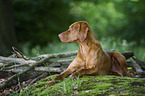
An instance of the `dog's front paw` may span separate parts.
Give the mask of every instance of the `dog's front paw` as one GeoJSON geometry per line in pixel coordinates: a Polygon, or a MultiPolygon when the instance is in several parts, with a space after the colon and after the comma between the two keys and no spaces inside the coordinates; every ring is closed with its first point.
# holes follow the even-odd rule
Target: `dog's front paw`
{"type": "Polygon", "coordinates": [[[51,81],[44,87],[46,88],[55,84],[55,81],[51,81]]]}
{"type": "Polygon", "coordinates": [[[69,76],[70,78],[71,79],[76,80],[74,79],[76,78],[73,74],[69,76]]]}

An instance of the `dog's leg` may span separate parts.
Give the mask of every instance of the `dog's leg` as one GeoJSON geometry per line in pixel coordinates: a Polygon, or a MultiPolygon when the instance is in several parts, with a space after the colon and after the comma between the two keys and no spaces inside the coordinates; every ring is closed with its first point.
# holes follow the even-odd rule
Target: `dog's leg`
{"type": "Polygon", "coordinates": [[[98,69],[94,67],[93,68],[87,69],[81,69],[71,75],[70,77],[74,79],[77,77],[79,77],[83,75],[97,75],[98,74],[97,71],[98,69]]]}
{"type": "Polygon", "coordinates": [[[74,70],[70,71],[68,68],[67,70],[63,72],[54,78],[54,80],[50,81],[47,85],[46,87],[54,85],[54,84],[60,82],[58,81],[64,79],[62,78],[68,77],[68,75],[74,70]]]}
{"type": "Polygon", "coordinates": [[[58,80],[61,80],[66,77],[68,77],[68,75],[72,73],[77,70],[77,69],[82,68],[84,67],[85,63],[80,62],[82,63],[78,62],[78,61],[76,58],[69,66],[66,71],[63,72],[54,78],[54,80],[53,80],[48,83],[46,87],[49,86],[53,85],[58,82],[60,81],[58,80]]]}
{"type": "Polygon", "coordinates": [[[125,57],[121,54],[117,52],[113,51],[112,54],[112,59],[113,63],[112,70],[116,75],[117,72],[117,74],[125,76],[130,76],[131,77],[134,75],[130,74],[130,73],[127,68],[127,63],[125,57]]]}

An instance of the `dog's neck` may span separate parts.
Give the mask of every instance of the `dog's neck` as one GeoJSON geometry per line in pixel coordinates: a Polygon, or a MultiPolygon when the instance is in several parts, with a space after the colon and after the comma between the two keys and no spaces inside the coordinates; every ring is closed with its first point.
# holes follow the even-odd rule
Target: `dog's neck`
{"type": "Polygon", "coordinates": [[[89,31],[85,40],[82,42],[80,40],[74,41],[79,44],[80,50],[81,48],[84,52],[80,52],[83,53],[87,53],[85,52],[89,53],[88,51],[93,48],[95,50],[102,50],[102,48],[100,42],[96,39],[92,30],[89,30],[89,31]]]}

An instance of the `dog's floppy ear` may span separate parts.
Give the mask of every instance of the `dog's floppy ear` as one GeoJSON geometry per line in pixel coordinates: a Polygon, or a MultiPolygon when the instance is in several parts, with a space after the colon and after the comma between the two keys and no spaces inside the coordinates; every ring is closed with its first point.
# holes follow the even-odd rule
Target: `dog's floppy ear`
{"type": "Polygon", "coordinates": [[[84,23],[80,23],[79,38],[82,43],[87,37],[87,35],[89,28],[89,27],[87,23],[83,22],[84,23]]]}

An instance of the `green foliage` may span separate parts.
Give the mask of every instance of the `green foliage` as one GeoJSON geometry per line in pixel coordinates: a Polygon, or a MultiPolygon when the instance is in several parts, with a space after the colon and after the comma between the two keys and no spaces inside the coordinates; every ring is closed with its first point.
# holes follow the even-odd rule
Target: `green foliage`
{"type": "Polygon", "coordinates": [[[144,17],[145,17],[144,11],[145,9],[145,5],[144,7],[145,0],[13,0],[14,10],[15,24],[18,40],[20,42],[24,42],[28,41],[32,44],[36,46],[37,44],[46,46],[47,43],[57,39],[57,35],[67,29],[69,25],[76,21],[80,21],[84,20],[88,22],[92,29],[93,29],[96,36],[99,40],[102,38],[119,38],[124,39],[130,42],[135,41],[139,45],[144,44],[145,40],[144,38],[145,36],[144,31],[145,33],[145,21],[144,17]]]}
{"type": "MultiPolygon", "coordinates": [[[[47,54],[58,53],[65,52],[74,51],[79,49],[79,45],[75,43],[64,43],[57,41],[53,41],[53,42],[48,44],[47,46],[43,47],[42,47],[38,45],[31,49],[30,46],[32,44],[27,43],[20,45],[23,46],[22,51],[26,56],[34,56],[42,54],[47,54]]],[[[118,39],[114,38],[102,38],[100,41],[102,46],[104,50],[109,50],[114,49],[116,51],[120,52],[131,51],[135,53],[135,55],[138,59],[145,60],[145,48],[141,46],[137,46],[136,42],[128,42],[127,40],[123,40],[119,38],[118,39]]]]}
{"type": "MultiPolygon", "coordinates": [[[[76,16],[77,20],[85,20],[89,23],[91,27],[94,31],[97,38],[100,39],[103,37],[115,37],[123,38],[129,41],[138,41],[138,43],[145,40],[144,38],[145,36],[144,34],[145,30],[144,25],[145,27],[145,18],[144,20],[145,15],[144,13],[145,7],[144,5],[145,1],[143,0],[87,0],[83,1],[80,1],[71,3],[71,8],[70,13],[76,16]]],[[[143,42],[142,44],[144,44],[143,42]]]]}
{"type": "Polygon", "coordinates": [[[69,8],[70,10],[69,3],[67,0],[13,0],[14,10],[15,23],[16,31],[19,42],[24,42],[28,41],[32,43],[31,44],[35,45],[39,44],[40,45],[44,45],[53,40],[53,38],[56,38],[58,33],[59,33],[65,30],[65,27],[69,27],[68,26],[73,20],[69,18],[72,18],[72,15],[68,14],[69,8]]]}
{"type": "Polygon", "coordinates": [[[74,80],[67,78],[52,86],[47,88],[45,88],[45,85],[51,80],[53,79],[49,79],[56,76],[57,75],[52,75],[54,76],[49,76],[49,77],[42,80],[38,81],[36,85],[33,85],[27,88],[20,93],[19,96],[35,96],[33,95],[40,96],[77,96],[89,96],[94,95],[92,96],[109,95],[113,95],[117,96],[122,95],[144,95],[145,93],[144,86],[145,88],[145,79],[138,78],[134,78],[117,76],[107,76],[103,75],[97,76],[84,76],[75,80],[74,80]]]}
{"type": "Polygon", "coordinates": [[[41,45],[34,46],[36,47],[31,48],[31,46],[30,42],[24,43],[20,45],[24,47],[22,47],[22,52],[27,56],[37,56],[43,54],[49,54],[58,53],[65,52],[74,51],[79,49],[79,45],[75,43],[62,43],[57,40],[55,41],[54,41],[50,43],[48,43],[48,45],[44,47],[39,46],[41,45]]]}
{"type": "Polygon", "coordinates": [[[91,2],[83,2],[83,1],[79,3],[77,2],[73,2],[75,3],[71,4],[72,8],[70,12],[76,16],[79,17],[77,16],[81,17],[85,17],[83,18],[89,23],[91,27],[94,31],[96,35],[96,37],[100,39],[102,37],[114,36],[117,32],[117,30],[121,30],[125,25],[126,27],[127,20],[126,15],[118,11],[115,7],[115,3],[113,2],[108,2],[104,3],[104,2],[99,3],[91,2]]]}
{"type": "Polygon", "coordinates": [[[130,51],[134,52],[135,56],[139,59],[141,60],[145,60],[145,52],[144,54],[145,50],[143,46],[137,46],[137,43],[135,41],[129,42],[127,40],[123,40],[119,38],[118,39],[114,38],[102,38],[100,42],[101,42],[103,49],[106,50],[114,49],[116,51],[121,52],[130,51]]]}

